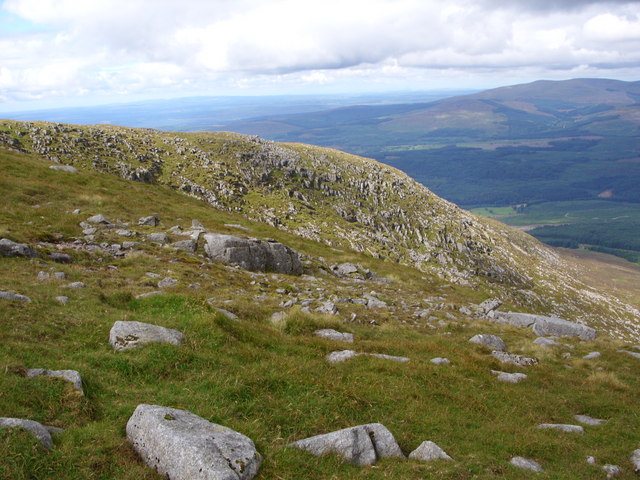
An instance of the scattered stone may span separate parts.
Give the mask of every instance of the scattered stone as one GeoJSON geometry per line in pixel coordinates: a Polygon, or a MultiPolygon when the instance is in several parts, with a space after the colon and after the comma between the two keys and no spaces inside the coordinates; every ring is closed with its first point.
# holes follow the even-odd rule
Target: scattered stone
{"type": "Polygon", "coordinates": [[[548,348],[555,345],[559,345],[557,344],[559,343],[552,339],[544,337],[538,337],[532,342],[535,344],[539,345],[544,348],[548,348]]]}
{"type": "Polygon", "coordinates": [[[507,347],[503,340],[499,337],[494,335],[482,334],[478,334],[471,338],[469,342],[480,344],[490,348],[494,350],[502,351],[506,351],[507,347]]]}
{"type": "Polygon", "coordinates": [[[146,236],[147,241],[163,244],[166,244],[170,242],[168,235],[165,233],[151,233],[146,236]]]}
{"type": "Polygon", "coordinates": [[[5,418],[0,418],[0,428],[21,428],[29,431],[47,450],[51,450],[53,447],[53,442],[50,434],[46,428],[40,423],[31,420],[3,417],[5,418]]]}
{"type": "Polygon", "coordinates": [[[378,358],[389,360],[401,363],[407,362],[410,360],[408,357],[398,356],[394,356],[385,354],[373,353],[364,353],[359,355],[372,356],[378,358]]]}
{"type": "Polygon", "coordinates": [[[115,233],[120,236],[129,237],[133,236],[134,234],[132,231],[124,229],[120,229],[122,230],[116,230],[116,232],[115,233]]]}
{"type": "Polygon", "coordinates": [[[437,357],[432,359],[429,361],[437,365],[448,365],[451,363],[449,359],[440,357],[437,357]]]}
{"type": "Polygon", "coordinates": [[[164,295],[164,292],[160,291],[150,291],[152,292],[148,292],[140,294],[135,297],[137,299],[142,299],[153,296],[160,295],[164,295]]]}
{"type": "Polygon", "coordinates": [[[82,384],[82,380],[80,375],[77,371],[73,370],[58,370],[36,369],[27,369],[26,372],[26,377],[48,376],[61,378],[73,384],[74,388],[82,394],[84,394],[82,384]]]}
{"type": "Polygon", "coordinates": [[[68,264],[73,262],[72,258],[69,254],[55,252],[50,254],[50,258],[54,261],[58,263],[63,263],[68,264]]]}
{"type": "Polygon", "coordinates": [[[334,315],[338,313],[338,308],[336,304],[330,301],[325,301],[319,307],[315,309],[316,312],[325,314],[329,314],[334,315]]]}
{"type": "Polygon", "coordinates": [[[502,363],[507,364],[511,364],[519,366],[531,366],[536,365],[540,362],[535,358],[531,358],[520,355],[507,353],[505,352],[494,350],[491,355],[502,363]]]}
{"type": "Polygon", "coordinates": [[[640,353],[628,351],[629,350],[625,350],[621,349],[623,350],[618,350],[619,353],[624,353],[634,357],[640,359],[640,353]]]}
{"type": "Polygon", "coordinates": [[[323,338],[335,341],[339,341],[351,343],[354,341],[354,337],[352,333],[347,333],[339,332],[333,329],[323,329],[314,331],[314,335],[323,338]]]}
{"type": "Polygon", "coordinates": [[[154,405],[141,404],[137,407],[126,426],[127,438],[145,463],[165,478],[176,480],[250,480],[256,475],[263,460],[251,439],[227,427],[212,423],[188,411],[154,405]]]}
{"type": "Polygon", "coordinates": [[[518,468],[535,472],[543,472],[544,470],[540,464],[533,460],[522,457],[516,456],[518,457],[514,457],[509,461],[512,465],[518,468]]]}
{"type": "Polygon", "coordinates": [[[342,351],[335,351],[328,354],[325,358],[330,363],[338,363],[346,361],[348,359],[358,356],[356,352],[352,350],[344,350],[342,351]]]}
{"type": "Polygon", "coordinates": [[[298,275],[302,273],[302,267],[299,254],[294,250],[278,242],[262,241],[255,239],[249,239],[228,235],[208,233],[204,235],[206,253],[213,260],[221,261],[232,264],[251,271],[269,271],[273,272],[298,275]]]}
{"type": "Polygon", "coordinates": [[[231,320],[238,321],[239,317],[235,314],[227,310],[220,308],[214,307],[214,310],[231,320]]]}
{"type": "Polygon", "coordinates": [[[46,430],[53,436],[60,434],[64,432],[64,429],[58,427],[47,425],[43,425],[46,430]]]}
{"type": "Polygon", "coordinates": [[[344,429],[326,434],[315,436],[294,442],[290,446],[309,452],[317,456],[332,454],[337,454],[347,461],[360,466],[374,465],[379,458],[394,457],[405,458],[395,439],[386,427],[378,423],[374,423],[344,429]]]}
{"type": "Polygon", "coordinates": [[[71,173],[77,173],[78,171],[77,169],[71,166],[63,165],[53,165],[48,167],[51,168],[49,169],[71,173]]]}
{"type": "Polygon", "coordinates": [[[603,424],[607,422],[607,420],[594,418],[587,415],[575,415],[574,418],[579,422],[586,425],[593,426],[598,426],[603,424]]]}
{"type": "Polygon", "coordinates": [[[79,281],[78,282],[74,282],[70,283],[65,287],[69,288],[78,289],[86,287],[85,286],[85,284],[83,282],[79,281]]]}
{"type": "Polygon", "coordinates": [[[160,278],[161,276],[162,275],[152,272],[147,272],[144,274],[148,277],[153,278],[160,278]]]}
{"type": "Polygon", "coordinates": [[[409,454],[408,458],[427,462],[440,459],[451,461],[454,461],[449,455],[436,444],[430,441],[424,441],[419,447],[409,454]]]}
{"type": "Polygon", "coordinates": [[[590,360],[599,358],[601,355],[601,353],[599,352],[590,352],[590,353],[582,357],[584,359],[590,360]]]}
{"type": "Polygon", "coordinates": [[[233,228],[238,229],[245,231],[251,231],[251,229],[238,224],[224,224],[225,227],[233,228]]]}
{"type": "Polygon", "coordinates": [[[161,280],[157,283],[158,288],[166,288],[175,286],[178,282],[179,281],[170,277],[166,277],[161,280]]]}
{"type": "Polygon", "coordinates": [[[371,295],[364,295],[364,299],[366,300],[366,304],[367,308],[371,309],[378,308],[385,308],[388,306],[387,303],[371,295]]]}
{"type": "Polygon", "coordinates": [[[524,380],[528,377],[526,374],[520,373],[509,373],[495,370],[491,370],[491,374],[497,375],[497,380],[508,383],[518,383],[524,380]]]}
{"type": "Polygon", "coordinates": [[[488,316],[496,310],[502,305],[501,301],[497,299],[487,299],[481,303],[478,307],[476,311],[479,315],[483,315],[488,316]]]}
{"type": "Polygon", "coordinates": [[[465,315],[469,316],[473,314],[473,313],[468,307],[464,306],[463,306],[459,308],[459,312],[465,315]]]}
{"type": "Polygon", "coordinates": [[[125,249],[129,249],[137,247],[139,244],[138,242],[128,241],[124,241],[126,242],[122,242],[122,248],[125,249]]]}
{"type": "Polygon", "coordinates": [[[337,277],[344,277],[359,273],[356,265],[349,263],[343,263],[341,264],[331,266],[331,270],[337,277]]]}
{"type": "Polygon", "coordinates": [[[512,312],[504,313],[497,312],[493,320],[502,323],[506,323],[517,326],[531,327],[536,334],[540,336],[574,336],[586,340],[593,340],[596,336],[596,331],[592,328],[583,325],[557,318],[538,315],[512,312]]]}
{"type": "Polygon", "coordinates": [[[69,302],[69,298],[66,296],[56,296],[55,299],[59,304],[63,305],[63,306],[68,304],[69,302]]]}
{"type": "Polygon", "coordinates": [[[192,219],[192,225],[191,225],[193,229],[205,230],[205,228],[202,223],[198,220],[196,219],[192,219]]]}
{"type": "Polygon", "coordinates": [[[83,229],[82,233],[87,236],[92,236],[97,232],[97,228],[91,227],[89,228],[83,229]]]}
{"type": "Polygon", "coordinates": [[[97,214],[97,215],[92,216],[87,219],[86,222],[90,224],[109,224],[111,223],[105,216],[101,214],[97,214]]]}
{"type": "Polygon", "coordinates": [[[81,213],[81,210],[79,209],[74,209],[72,212],[72,214],[76,215],[81,213]]]}
{"type": "Polygon", "coordinates": [[[150,215],[152,216],[143,217],[138,220],[138,225],[143,226],[158,226],[160,222],[158,217],[155,215],[150,215]]]}
{"type": "Polygon", "coordinates": [[[39,281],[43,281],[48,279],[50,278],[50,274],[46,272],[42,271],[41,270],[38,274],[38,277],[37,277],[39,281]]]}
{"type": "Polygon", "coordinates": [[[195,253],[197,248],[197,242],[194,240],[181,240],[183,241],[178,241],[171,244],[171,246],[177,249],[186,251],[190,253],[195,253]]]}
{"type": "Polygon", "coordinates": [[[0,291],[0,299],[7,300],[20,301],[24,302],[31,303],[31,299],[25,295],[17,294],[13,292],[5,291],[0,291]]]}
{"type": "Polygon", "coordinates": [[[614,478],[622,474],[623,472],[622,468],[616,465],[612,465],[608,464],[601,467],[607,474],[607,480],[613,479],[614,478]]]}
{"type": "Polygon", "coordinates": [[[66,279],[66,274],[63,272],[54,272],[54,277],[55,277],[60,280],[62,280],[66,279]]]}
{"type": "Polygon", "coordinates": [[[584,428],[578,425],[562,424],[541,424],[536,427],[539,429],[550,429],[557,430],[562,432],[569,433],[584,434],[584,428]]]}
{"type": "Polygon", "coordinates": [[[586,459],[587,464],[591,465],[595,465],[596,464],[596,460],[595,457],[591,456],[587,456],[586,459]]]}
{"type": "Polygon", "coordinates": [[[179,346],[183,338],[183,334],[179,331],[151,324],[134,321],[116,321],[110,331],[109,337],[109,341],[113,348],[119,351],[132,349],[140,347],[147,343],[158,342],[164,342],[179,346]]]}
{"type": "Polygon", "coordinates": [[[5,238],[0,240],[0,255],[8,257],[18,257],[32,258],[37,256],[35,250],[27,244],[17,243],[5,238]]]}
{"type": "Polygon", "coordinates": [[[631,457],[630,458],[631,461],[634,466],[634,472],[636,473],[640,473],[640,449],[638,449],[633,452],[631,457]]]}

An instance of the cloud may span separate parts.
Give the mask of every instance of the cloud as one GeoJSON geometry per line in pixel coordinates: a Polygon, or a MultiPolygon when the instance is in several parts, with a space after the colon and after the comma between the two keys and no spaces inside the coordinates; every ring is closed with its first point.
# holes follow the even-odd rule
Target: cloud
{"type": "Polygon", "coordinates": [[[634,1],[556,0],[324,0],[156,0],[152,3],[142,0],[5,0],[0,8],[23,23],[20,30],[3,33],[0,15],[0,97],[17,99],[58,95],[127,94],[161,92],[216,92],[222,89],[269,87],[291,84],[326,86],[356,78],[362,83],[365,71],[376,85],[394,78],[404,86],[408,77],[418,82],[455,75],[465,71],[494,79],[494,86],[507,82],[505,71],[515,78],[528,72],[573,73],[577,67],[598,75],[598,65],[605,65],[609,74],[619,66],[626,76],[640,60],[640,4],[634,1]]]}

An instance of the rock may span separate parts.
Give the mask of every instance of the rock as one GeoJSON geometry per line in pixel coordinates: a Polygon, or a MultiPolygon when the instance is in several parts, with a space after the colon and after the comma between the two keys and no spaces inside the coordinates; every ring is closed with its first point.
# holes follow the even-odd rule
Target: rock
{"type": "Polygon", "coordinates": [[[71,173],[77,173],[78,171],[77,169],[71,166],[61,165],[53,165],[48,167],[51,168],[49,169],[71,173]]]}
{"type": "Polygon", "coordinates": [[[331,329],[322,329],[314,331],[314,335],[323,338],[335,341],[339,341],[352,343],[354,340],[353,334],[349,333],[344,333],[331,329]]]}
{"type": "Polygon", "coordinates": [[[124,241],[126,242],[122,242],[122,248],[125,249],[129,249],[137,247],[139,244],[138,242],[130,241],[124,241]]]}
{"type": "Polygon", "coordinates": [[[607,480],[612,479],[622,474],[623,473],[623,469],[616,465],[612,465],[608,464],[601,467],[607,474],[607,480]]]}
{"type": "Polygon", "coordinates": [[[541,424],[536,427],[539,429],[552,429],[567,433],[584,434],[584,429],[582,426],[566,424],[541,424]]]}
{"type": "Polygon", "coordinates": [[[72,214],[76,215],[81,213],[81,210],[79,209],[74,209],[72,212],[72,214]]]}
{"type": "Polygon", "coordinates": [[[631,462],[634,466],[634,472],[636,473],[640,473],[640,449],[636,449],[632,454],[630,458],[631,462]]]}
{"type": "Polygon", "coordinates": [[[429,441],[424,441],[419,447],[409,454],[408,458],[417,460],[426,461],[431,461],[440,459],[452,461],[453,459],[443,450],[439,446],[433,442],[429,441]]]}
{"type": "Polygon", "coordinates": [[[197,242],[194,240],[181,240],[183,241],[178,241],[171,244],[171,246],[177,249],[186,251],[190,253],[195,253],[197,248],[197,242]]]}
{"type": "Polygon", "coordinates": [[[46,272],[42,271],[41,270],[38,274],[38,281],[42,281],[46,280],[50,278],[50,274],[46,272]]]}
{"type": "Polygon", "coordinates": [[[233,228],[238,229],[245,231],[251,231],[251,229],[241,225],[237,224],[224,224],[225,227],[233,228]]]}
{"type": "Polygon", "coordinates": [[[591,456],[587,456],[586,459],[587,464],[591,465],[595,465],[596,464],[596,460],[595,457],[591,456]]]}
{"type": "Polygon", "coordinates": [[[50,434],[42,424],[31,420],[4,417],[0,419],[0,428],[21,428],[29,431],[47,450],[51,450],[53,447],[53,442],[50,434]]]}
{"type": "Polygon", "coordinates": [[[464,306],[463,306],[459,308],[459,312],[465,315],[469,316],[473,314],[473,313],[468,307],[464,306]]]}
{"type": "Polygon", "coordinates": [[[82,233],[87,236],[92,236],[97,232],[97,228],[91,227],[89,228],[83,229],[82,233]]]}
{"type": "Polygon", "coordinates": [[[249,239],[227,235],[209,233],[204,235],[205,251],[211,259],[232,264],[251,271],[270,271],[280,273],[299,275],[303,272],[299,254],[294,250],[280,243],[262,241],[255,239],[249,239]]]}
{"type": "Polygon", "coordinates": [[[531,327],[536,334],[540,336],[572,336],[580,338],[584,340],[593,340],[596,336],[596,331],[592,328],[558,318],[548,317],[531,314],[509,312],[507,313],[496,313],[494,320],[500,323],[506,323],[517,326],[531,327]]]}
{"type": "Polygon", "coordinates": [[[50,254],[50,258],[54,261],[58,263],[62,263],[69,264],[73,261],[71,256],[67,254],[55,252],[50,254]]]}
{"type": "Polygon", "coordinates": [[[53,436],[58,435],[64,432],[64,429],[58,427],[47,425],[43,425],[46,430],[53,436]]]}
{"type": "Polygon", "coordinates": [[[163,244],[166,244],[170,242],[168,235],[165,233],[151,233],[146,236],[147,241],[163,244]]]}
{"type": "Polygon", "coordinates": [[[559,343],[554,340],[549,338],[543,337],[538,337],[532,342],[535,344],[539,345],[544,348],[547,348],[558,344],[559,343]]]}
{"type": "Polygon", "coordinates": [[[152,216],[143,217],[138,220],[138,225],[143,226],[156,226],[160,224],[159,218],[155,215],[150,215],[152,216]]]}
{"type": "Polygon", "coordinates": [[[132,349],[140,347],[147,343],[158,342],[164,342],[179,346],[183,338],[183,334],[179,331],[151,324],[134,321],[116,321],[110,331],[109,340],[114,349],[120,351],[132,349]]]}
{"type": "Polygon", "coordinates": [[[429,361],[437,365],[448,365],[451,363],[449,359],[445,358],[437,357],[432,359],[429,361]]]}
{"type": "Polygon", "coordinates": [[[62,305],[67,305],[69,302],[69,298],[66,296],[57,296],[56,295],[55,300],[62,305]]]}
{"type": "Polygon", "coordinates": [[[136,409],[126,425],[126,434],[134,449],[148,466],[155,469],[162,477],[174,480],[250,480],[256,475],[260,467],[262,459],[251,439],[229,428],[212,423],[188,411],[154,405],[140,404],[136,409]]]}
{"type": "Polygon", "coordinates": [[[601,353],[599,352],[591,352],[581,358],[589,360],[599,358],[601,355],[601,353]]]}
{"type": "Polygon", "coordinates": [[[73,370],[58,370],[36,369],[27,369],[26,372],[26,377],[48,376],[61,378],[73,384],[74,388],[82,394],[84,394],[82,384],[82,380],[80,375],[77,371],[73,370]]]}
{"type": "Polygon", "coordinates": [[[538,359],[534,358],[525,357],[521,355],[512,354],[500,351],[493,350],[491,355],[502,363],[507,364],[511,364],[519,366],[532,366],[539,364],[538,359]]]}
{"type": "Polygon", "coordinates": [[[97,214],[97,215],[92,216],[87,219],[86,222],[90,224],[109,224],[111,223],[105,216],[101,214],[97,214]]]}
{"type": "Polygon", "coordinates": [[[331,266],[331,270],[337,277],[344,277],[359,273],[356,265],[349,263],[343,263],[341,264],[331,266]]]}
{"type": "Polygon", "coordinates": [[[489,313],[494,311],[502,305],[501,301],[497,299],[487,299],[480,304],[476,310],[479,315],[488,315],[489,313]]]}
{"type": "Polygon", "coordinates": [[[494,350],[502,351],[506,351],[507,347],[503,340],[499,337],[494,335],[482,334],[478,334],[471,338],[469,342],[480,344],[490,348],[494,350]]]}
{"type": "Polygon", "coordinates": [[[319,307],[315,309],[316,312],[325,314],[329,314],[334,315],[338,313],[338,308],[336,304],[330,301],[325,301],[319,307]]]}
{"type": "Polygon", "coordinates": [[[192,226],[191,224],[192,229],[206,230],[205,229],[203,225],[200,221],[196,219],[192,219],[192,226]]]}
{"type": "Polygon", "coordinates": [[[372,356],[378,358],[389,360],[401,363],[407,362],[410,360],[408,357],[398,356],[394,356],[385,354],[373,353],[365,353],[359,355],[372,356]]]}
{"type": "Polygon", "coordinates": [[[587,415],[575,415],[574,418],[579,422],[586,425],[593,426],[598,426],[603,424],[607,422],[607,420],[593,418],[587,415]]]}
{"type": "Polygon", "coordinates": [[[277,325],[283,323],[288,313],[280,311],[282,312],[275,312],[271,315],[270,320],[271,324],[277,325]]]}
{"type": "Polygon", "coordinates": [[[140,294],[135,297],[137,299],[142,299],[153,296],[160,295],[164,295],[164,292],[160,291],[150,291],[152,292],[148,292],[140,294]]]}
{"type": "Polygon", "coordinates": [[[175,286],[178,282],[178,280],[168,277],[166,277],[161,280],[157,283],[158,288],[164,288],[171,287],[175,286]]]}
{"type": "Polygon", "coordinates": [[[214,307],[213,309],[226,317],[231,320],[235,320],[235,321],[239,320],[239,317],[233,313],[227,310],[220,308],[218,308],[214,307]]]}
{"type": "Polygon", "coordinates": [[[339,363],[351,358],[358,356],[356,352],[352,350],[344,350],[342,351],[335,351],[330,353],[325,357],[328,362],[333,363],[339,363]]]}
{"type": "Polygon", "coordinates": [[[374,465],[379,458],[394,457],[405,458],[393,436],[382,424],[374,423],[344,429],[337,431],[312,437],[294,442],[290,446],[309,452],[317,456],[332,454],[337,454],[347,461],[360,466],[374,465]]]}
{"type": "Polygon", "coordinates": [[[34,249],[26,244],[18,243],[12,241],[5,238],[0,240],[0,255],[7,257],[23,257],[30,258],[38,256],[37,255],[34,249]]]}
{"type": "Polygon", "coordinates": [[[0,291],[0,299],[7,300],[20,301],[24,302],[31,303],[31,299],[29,297],[19,294],[13,293],[15,292],[4,291],[0,291]]]}
{"type": "Polygon", "coordinates": [[[544,470],[540,464],[533,460],[522,457],[516,456],[518,457],[513,457],[510,461],[511,464],[518,468],[535,472],[543,472],[544,470]]]}
{"type": "Polygon", "coordinates": [[[134,234],[132,231],[124,229],[119,229],[121,230],[116,230],[116,232],[115,233],[120,236],[129,237],[133,236],[134,234]]]}
{"type": "Polygon", "coordinates": [[[66,285],[67,288],[79,289],[85,287],[85,284],[83,282],[77,281],[79,282],[73,282],[66,285]]]}
{"type": "Polygon", "coordinates": [[[161,276],[162,275],[152,272],[146,272],[145,275],[150,278],[160,278],[161,276]]]}
{"type": "Polygon", "coordinates": [[[619,353],[624,353],[634,357],[640,359],[640,353],[628,351],[629,350],[625,350],[621,349],[623,350],[618,350],[619,353]]]}
{"type": "Polygon", "coordinates": [[[62,280],[66,279],[66,274],[63,272],[54,272],[54,277],[56,277],[58,279],[62,280]]]}
{"type": "Polygon", "coordinates": [[[364,299],[366,300],[366,304],[367,308],[371,309],[376,308],[385,308],[388,306],[387,303],[377,298],[370,295],[364,295],[364,299]]]}
{"type": "Polygon", "coordinates": [[[491,370],[491,374],[497,375],[497,380],[508,383],[518,383],[528,377],[526,374],[520,373],[510,373],[493,370],[491,370]]]}

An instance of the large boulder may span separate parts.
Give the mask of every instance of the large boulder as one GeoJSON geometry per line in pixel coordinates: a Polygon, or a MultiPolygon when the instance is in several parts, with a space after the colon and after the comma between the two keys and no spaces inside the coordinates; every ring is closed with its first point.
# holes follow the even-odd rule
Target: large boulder
{"type": "Polygon", "coordinates": [[[53,447],[53,442],[49,431],[40,423],[30,420],[14,418],[0,418],[0,428],[21,428],[29,431],[47,450],[51,450],[53,447]]]}
{"type": "Polygon", "coordinates": [[[587,326],[564,320],[559,318],[523,313],[507,312],[509,313],[497,313],[493,320],[502,323],[507,323],[516,326],[530,327],[538,336],[571,336],[580,338],[583,340],[593,340],[596,336],[596,330],[587,326]]]}
{"type": "Polygon", "coordinates": [[[251,271],[266,271],[298,275],[302,273],[302,267],[299,254],[294,250],[278,242],[244,238],[229,235],[209,233],[203,236],[205,251],[211,259],[232,264],[251,271]]]}
{"type": "Polygon", "coordinates": [[[5,238],[0,239],[0,255],[8,257],[15,257],[19,256],[28,258],[33,257],[37,255],[33,248],[27,245],[28,244],[17,243],[5,238]]]}
{"type": "Polygon", "coordinates": [[[318,456],[329,454],[338,454],[346,460],[360,466],[373,465],[378,459],[388,457],[404,457],[395,439],[389,430],[381,424],[375,423],[352,427],[329,433],[315,436],[294,442],[290,446],[304,450],[318,456]]]}
{"type": "Polygon", "coordinates": [[[507,350],[507,346],[501,338],[495,335],[483,334],[478,334],[469,339],[469,342],[479,344],[487,347],[493,349],[491,350],[505,351],[507,350]]]}
{"type": "Polygon", "coordinates": [[[8,291],[0,291],[0,299],[7,300],[20,301],[28,303],[32,302],[31,301],[31,299],[27,296],[8,291]]]}
{"type": "Polygon", "coordinates": [[[229,428],[212,423],[188,411],[161,406],[141,404],[137,407],[126,426],[126,434],[133,447],[147,465],[157,470],[159,474],[172,480],[250,480],[256,475],[260,467],[262,459],[251,439],[229,428]]]}
{"type": "Polygon", "coordinates": [[[116,321],[110,331],[109,340],[114,349],[120,351],[132,349],[140,347],[147,343],[162,342],[168,343],[179,346],[183,338],[183,334],[179,331],[151,324],[134,321],[116,321]]]}

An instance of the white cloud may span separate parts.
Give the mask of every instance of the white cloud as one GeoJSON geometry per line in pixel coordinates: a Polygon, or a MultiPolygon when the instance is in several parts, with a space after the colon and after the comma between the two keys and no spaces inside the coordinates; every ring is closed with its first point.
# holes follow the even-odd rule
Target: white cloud
{"type": "Polygon", "coordinates": [[[172,94],[208,93],[237,88],[275,90],[280,83],[286,92],[290,85],[347,86],[348,81],[381,85],[406,86],[409,78],[429,89],[429,78],[459,82],[493,78],[496,86],[532,72],[548,78],[563,71],[568,79],[579,67],[597,76],[616,73],[638,77],[639,71],[628,66],[640,63],[640,3],[633,1],[576,0],[564,2],[545,0],[328,0],[156,0],[152,3],[142,0],[7,0],[0,7],[39,27],[30,32],[3,34],[0,23],[0,96],[4,99],[120,93],[143,93],[168,91],[172,94]],[[606,71],[597,69],[606,64],[606,71]]]}

